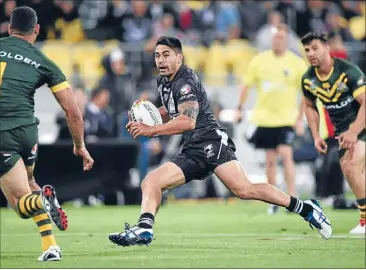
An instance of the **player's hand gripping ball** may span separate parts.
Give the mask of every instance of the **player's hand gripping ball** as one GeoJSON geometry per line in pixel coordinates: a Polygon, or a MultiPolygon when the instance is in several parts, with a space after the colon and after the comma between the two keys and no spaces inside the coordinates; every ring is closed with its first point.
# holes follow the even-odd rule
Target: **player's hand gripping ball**
{"type": "Polygon", "coordinates": [[[151,127],[155,125],[162,124],[162,119],[159,111],[149,100],[139,99],[133,103],[130,113],[130,120],[126,127],[131,135],[135,138],[139,136],[144,136],[149,137],[153,136],[151,127]]]}

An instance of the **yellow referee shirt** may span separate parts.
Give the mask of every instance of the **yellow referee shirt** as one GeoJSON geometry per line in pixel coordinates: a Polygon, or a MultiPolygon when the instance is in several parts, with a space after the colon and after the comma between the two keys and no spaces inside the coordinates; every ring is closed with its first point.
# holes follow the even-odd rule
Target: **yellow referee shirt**
{"type": "Polygon", "coordinates": [[[276,56],[271,49],[259,54],[252,59],[249,65],[243,81],[244,85],[250,88],[255,87],[257,94],[257,98],[252,115],[251,120],[256,126],[263,127],[272,127],[293,126],[296,122],[298,116],[299,108],[298,98],[300,94],[301,84],[301,77],[307,71],[307,66],[304,60],[289,50],[282,56],[276,56]]]}

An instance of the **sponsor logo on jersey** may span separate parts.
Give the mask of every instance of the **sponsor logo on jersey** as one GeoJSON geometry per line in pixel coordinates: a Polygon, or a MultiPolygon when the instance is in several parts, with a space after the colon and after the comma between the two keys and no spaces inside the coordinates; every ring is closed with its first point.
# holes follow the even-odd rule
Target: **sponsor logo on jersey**
{"type": "Polygon", "coordinates": [[[209,145],[205,145],[204,148],[203,148],[207,158],[210,158],[215,155],[214,152],[213,145],[211,144],[207,144],[209,145]]]}
{"type": "Polygon", "coordinates": [[[337,87],[336,91],[339,92],[343,93],[344,92],[348,91],[348,89],[347,85],[343,82],[339,82],[337,86],[337,87]]]}
{"type": "Polygon", "coordinates": [[[15,54],[6,52],[4,51],[0,51],[0,58],[4,58],[6,57],[10,59],[15,59],[13,60],[21,61],[25,63],[35,67],[38,68],[40,67],[40,64],[30,59],[19,54],[15,54]]]}
{"type": "Polygon", "coordinates": [[[185,85],[184,84],[180,90],[180,93],[183,95],[187,95],[191,90],[191,89],[190,85],[186,84],[185,85]]]}
{"type": "Polygon", "coordinates": [[[310,83],[309,87],[310,85],[310,91],[313,95],[317,95],[317,86],[315,85],[315,81],[313,80],[311,80],[310,83]]]}
{"type": "Polygon", "coordinates": [[[169,114],[173,114],[172,115],[176,113],[177,113],[175,106],[174,98],[173,97],[172,93],[171,91],[170,97],[168,103],[168,110],[169,114]]]}
{"type": "Polygon", "coordinates": [[[354,100],[355,99],[351,96],[350,95],[347,99],[340,102],[336,104],[328,104],[330,105],[324,104],[324,105],[327,110],[337,110],[342,109],[346,107],[351,104],[354,100]]]}
{"type": "Polygon", "coordinates": [[[326,82],[322,84],[322,88],[326,89],[328,92],[330,88],[330,83],[328,82],[326,82]]]}

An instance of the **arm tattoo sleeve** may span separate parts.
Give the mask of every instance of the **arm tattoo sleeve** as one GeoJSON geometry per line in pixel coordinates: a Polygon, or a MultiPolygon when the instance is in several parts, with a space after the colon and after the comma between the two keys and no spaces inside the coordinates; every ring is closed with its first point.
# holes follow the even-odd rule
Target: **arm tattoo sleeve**
{"type": "Polygon", "coordinates": [[[197,101],[188,101],[183,103],[178,106],[178,109],[180,113],[189,117],[196,120],[199,112],[199,105],[197,101]]]}

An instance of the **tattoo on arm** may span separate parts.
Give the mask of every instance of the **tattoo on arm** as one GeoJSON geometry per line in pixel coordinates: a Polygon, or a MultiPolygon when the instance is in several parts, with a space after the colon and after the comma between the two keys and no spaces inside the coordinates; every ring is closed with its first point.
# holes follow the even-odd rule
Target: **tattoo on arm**
{"type": "Polygon", "coordinates": [[[197,101],[188,101],[183,103],[178,106],[178,112],[179,110],[180,114],[185,115],[195,120],[196,120],[199,112],[199,105],[197,101]]]}

